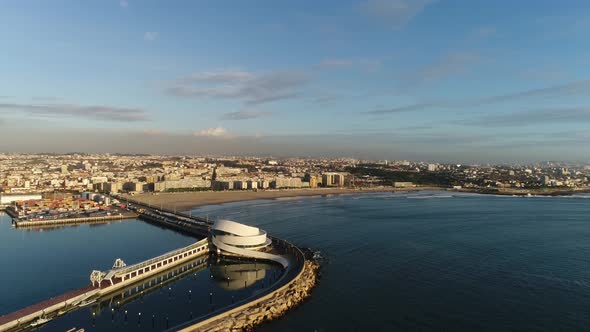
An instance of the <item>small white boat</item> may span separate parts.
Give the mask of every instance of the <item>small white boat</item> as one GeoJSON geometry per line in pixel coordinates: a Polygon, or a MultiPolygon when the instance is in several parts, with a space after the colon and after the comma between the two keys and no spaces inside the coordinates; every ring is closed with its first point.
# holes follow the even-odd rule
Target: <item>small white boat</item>
{"type": "Polygon", "coordinates": [[[52,319],[48,318],[45,318],[41,317],[35,321],[30,324],[33,327],[39,326],[48,322],[52,319]]]}
{"type": "Polygon", "coordinates": [[[88,301],[86,300],[85,300],[81,302],[80,301],[79,307],[83,307],[87,306],[96,302],[96,299],[93,299],[88,301]]]}

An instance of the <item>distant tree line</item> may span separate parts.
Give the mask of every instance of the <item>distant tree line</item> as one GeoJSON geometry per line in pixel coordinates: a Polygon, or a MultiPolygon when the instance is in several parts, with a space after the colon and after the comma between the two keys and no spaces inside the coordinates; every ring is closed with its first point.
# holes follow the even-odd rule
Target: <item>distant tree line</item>
{"type": "Polygon", "coordinates": [[[225,167],[236,168],[243,168],[248,169],[248,172],[252,172],[256,171],[256,166],[254,165],[245,164],[241,164],[237,161],[223,161],[222,163],[225,167]]]}
{"type": "Polygon", "coordinates": [[[445,172],[426,172],[404,171],[398,171],[385,169],[371,165],[360,165],[362,166],[348,168],[347,171],[358,177],[367,175],[369,176],[381,178],[383,180],[383,184],[389,185],[393,185],[393,182],[411,182],[418,185],[428,185],[445,187],[449,187],[457,183],[458,181],[453,174],[445,172]]]}

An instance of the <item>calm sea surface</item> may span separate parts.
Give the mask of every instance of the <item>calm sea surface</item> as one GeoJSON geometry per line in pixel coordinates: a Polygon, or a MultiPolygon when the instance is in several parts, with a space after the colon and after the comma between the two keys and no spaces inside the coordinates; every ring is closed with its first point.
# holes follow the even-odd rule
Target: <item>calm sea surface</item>
{"type": "Polygon", "coordinates": [[[306,303],[279,320],[264,325],[259,331],[481,331],[590,330],[590,196],[547,198],[526,198],[452,194],[440,192],[414,194],[374,194],[228,204],[194,209],[196,213],[217,215],[259,226],[299,245],[319,250],[325,258],[320,285],[306,303]]]}
{"type": "MultiPolygon", "coordinates": [[[[589,330],[590,324],[590,196],[550,198],[525,198],[451,194],[440,192],[423,192],[412,194],[372,194],[231,203],[194,209],[193,214],[224,217],[257,226],[298,245],[320,251],[324,258],[321,281],[308,301],[279,320],[265,324],[259,331],[408,331],[589,330]]],[[[191,238],[138,221],[127,221],[98,226],[80,226],[40,232],[11,229],[8,217],[0,217],[0,294],[0,315],[70,289],[86,285],[91,269],[108,269],[117,257],[133,263],[191,243],[191,238]]],[[[247,296],[258,290],[265,280],[238,291],[225,286],[210,275],[232,262],[221,262],[211,267],[199,268],[160,289],[125,303],[123,308],[105,302],[96,323],[97,330],[157,330],[164,327],[164,316],[181,321],[194,308],[194,313],[208,310],[209,290],[215,290],[219,304],[231,301],[231,296],[247,296]],[[123,309],[130,310],[128,321],[123,320],[123,309]],[[143,321],[138,325],[137,312],[143,312],[143,321]],[[111,320],[111,309],[115,309],[115,319],[111,320]],[[192,298],[188,299],[187,290],[192,290],[192,298]]],[[[92,307],[87,307],[47,325],[43,330],[50,331],[90,323],[92,307]]],[[[277,273],[269,266],[266,275],[277,273]]]]}

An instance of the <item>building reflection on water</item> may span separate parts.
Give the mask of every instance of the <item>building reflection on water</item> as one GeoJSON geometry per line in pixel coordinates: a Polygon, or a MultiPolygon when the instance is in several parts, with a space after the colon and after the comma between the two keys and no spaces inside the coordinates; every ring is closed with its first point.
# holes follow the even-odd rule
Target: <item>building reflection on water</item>
{"type": "Polygon", "coordinates": [[[167,329],[194,318],[200,317],[218,309],[256,294],[268,287],[282,275],[283,269],[279,264],[222,258],[211,255],[205,255],[197,259],[158,274],[140,282],[128,286],[117,292],[101,297],[95,302],[66,314],[36,329],[43,331],[67,331],[73,327],[96,331],[142,331],[148,328],[155,331],[167,329]]]}
{"type": "Polygon", "coordinates": [[[231,291],[249,287],[259,281],[264,280],[267,275],[267,271],[272,270],[273,266],[272,264],[258,262],[254,263],[250,262],[235,262],[227,261],[223,264],[213,264],[211,267],[211,273],[214,279],[220,287],[226,290],[231,291]]]}

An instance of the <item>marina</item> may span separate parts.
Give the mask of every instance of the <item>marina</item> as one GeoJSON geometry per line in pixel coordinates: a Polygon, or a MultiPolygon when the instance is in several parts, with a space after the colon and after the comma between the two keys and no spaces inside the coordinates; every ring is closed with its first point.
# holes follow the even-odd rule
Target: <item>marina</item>
{"type": "MultiPolygon", "coordinates": [[[[105,295],[113,293],[131,284],[135,284],[176,266],[192,260],[196,257],[208,255],[212,246],[216,247],[216,255],[222,254],[222,250],[231,256],[250,258],[279,262],[285,271],[280,278],[273,277],[274,283],[268,285],[264,292],[258,292],[256,296],[236,303],[232,300],[232,308],[239,305],[243,306],[263,296],[283,289],[301,275],[305,258],[300,250],[291,244],[279,239],[267,239],[266,233],[255,228],[228,221],[217,222],[212,225],[202,221],[202,219],[158,210],[139,205],[132,208],[137,212],[139,217],[143,217],[155,223],[161,223],[163,227],[171,227],[177,229],[183,225],[187,225],[191,227],[188,232],[198,230],[197,234],[210,232],[211,227],[223,229],[227,232],[238,232],[233,237],[219,236],[208,236],[190,245],[129,266],[121,259],[117,258],[111,270],[106,271],[94,270],[90,275],[91,285],[50,299],[0,317],[0,331],[18,331],[31,327],[36,327],[47,323],[52,319],[71,311],[92,305],[105,295]],[[270,248],[272,242],[272,253],[266,253],[251,249],[240,249],[233,246],[233,242],[223,243],[243,235],[245,241],[250,241],[247,234],[259,234],[263,235],[261,246],[270,248]]],[[[230,307],[222,307],[205,317],[212,319],[223,314],[230,307]]],[[[226,270],[227,285],[230,286],[230,276],[226,270]]],[[[198,323],[204,318],[199,318],[189,325],[198,323]]],[[[248,288],[248,281],[244,279],[244,288],[248,288]]],[[[197,263],[202,263],[208,259],[202,258],[197,263]]],[[[252,237],[257,241],[260,236],[252,237]]]]}

